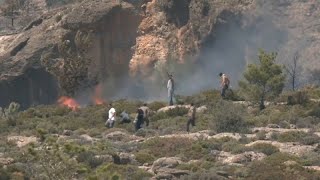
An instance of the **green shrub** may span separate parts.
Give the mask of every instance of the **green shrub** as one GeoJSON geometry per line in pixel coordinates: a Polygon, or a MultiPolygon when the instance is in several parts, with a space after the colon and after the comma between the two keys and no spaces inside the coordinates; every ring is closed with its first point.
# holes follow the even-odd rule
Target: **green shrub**
{"type": "Polygon", "coordinates": [[[143,105],[143,102],[139,101],[131,101],[123,99],[122,100],[118,100],[113,102],[112,104],[116,110],[118,116],[119,116],[121,112],[125,111],[129,114],[138,112],[137,111],[137,109],[143,105]]]}
{"type": "Polygon", "coordinates": [[[143,129],[139,129],[135,134],[136,136],[145,137],[151,137],[156,135],[157,133],[155,130],[142,128],[143,129]]]}
{"type": "Polygon", "coordinates": [[[270,140],[278,141],[280,134],[281,133],[276,132],[272,132],[270,138],[272,139],[270,140]]]}
{"type": "Polygon", "coordinates": [[[152,111],[156,111],[166,106],[167,104],[165,102],[155,101],[153,102],[148,104],[148,106],[152,111]]]}
{"type": "Polygon", "coordinates": [[[213,106],[217,101],[217,100],[221,99],[220,92],[216,90],[212,91],[213,90],[207,90],[209,91],[204,91],[198,94],[196,94],[192,96],[180,96],[179,98],[181,102],[180,104],[189,104],[194,103],[195,106],[199,107],[205,105],[209,107],[213,106]]]}
{"type": "Polygon", "coordinates": [[[320,118],[320,106],[319,105],[314,107],[308,112],[308,116],[314,116],[320,118]]]}
{"type": "Polygon", "coordinates": [[[256,136],[258,140],[265,140],[266,138],[266,136],[267,132],[263,130],[264,131],[259,131],[257,134],[256,132],[256,136]]]}
{"type": "Polygon", "coordinates": [[[103,163],[103,160],[98,158],[96,158],[94,153],[90,151],[83,151],[85,152],[80,152],[78,156],[76,158],[77,161],[82,163],[86,163],[88,165],[92,168],[96,168],[97,167],[103,163]]]}
{"type": "Polygon", "coordinates": [[[248,175],[249,176],[244,179],[253,180],[257,180],[255,179],[264,180],[275,179],[279,180],[286,179],[317,179],[318,175],[313,171],[308,170],[299,165],[300,161],[297,157],[293,156],[283,153],[275,153],[261,161],[256,161],[252,163],[249,167],[248,175]],[[284,162],[289,161],[294,161],[298,163],[296,165],[288,166],[284,164],[284,162]]]}
{"type": "Polygon", "coordinates": [[[319,152],[310,152],[305,154],[301,157],[302,165],[307,166],[320,166],[320,156],[319,152]]]}
{"type": "Polygon", "coordinates": [[[264,143],[259,143],[257,144],[256,144],[250,147],[254,150],[254,151],[263,153],[267,155],[269,155],[279,152],[279,149],[276,147],[270,144],[264,143]]]}
{"type": "Polygon", "coordinates": [[[218,145],[217,141],[197,140],[197,141],[187,138],[174,137],[170,138],[154,138],[150,139],[142,144],[138,147],[142,150],[146,150],[144,152],[148,153],[156,158],[165,157],[171,157],[173,156],[180,157],[186,160],[194,160],[208,157],[210,150],[214,149],[219,148],[220,145],[218,145]]]}
{"type": "Polygon", "coordinates": [[[248,132],[248,125],[244,119],[247,114],[245,113],[246,111],[245,107],[244,107],[240,105],[235,105],[229,102],[220,101],[215,107],[214,109],[213,116],[215,120],[215,121],[210,124],[211,128],[212,128],[218,132],[248,132]]]}
{"type": "Polygon", "coordinates": [[[300,139],[300,143],[306,145],[312,145],[320,142],[320,137],[318,135],[312,134],[308,134],[307,136],[303,137],[300,139]]]}
{"type": "Polygon", "coordinates": [[[245,146],[246,145],[241,144],[236,140],[232,140],[228,142],[227,142],[222,145],[222,150],[228,152],[230,152],[234,154],[238,154],[243,153],[249,150],[250,150],[250,148],[245,146]]]}
{"type": "Polygon", "coordinates": [[[100,166],[94,174],[95,175],[91,175],[90,179],[108,179],[112,180],[121,179],[142,179],[140,180],[149,179],[153,175],[149,173],[134,166],[128,165],[118,165],[111,163],[108,164],[103,166],[100,166]]]}
{"type": "Polygon", "coordinates": [[[150,164],[154,162],[156,160],[154,156],[150,154],[143,151],[142,151],[135,153],[136,160],[140,163],[142,164],[146,163],[150,164]]]}
{"type": "Polygon", "coordinates": [[[166,114],[170,117],[184,116],[184,115],[188,113],[188,109],[183,107],[178,107],[171,109],[166,112],[166,114]]]}
{"type": "Polygon", "coordinates": [[[304,105],[308,103],[309,101],[309,97],[307,91],[293,91],[295,92],[291,92],[283,93],[280,97],[280,98],[282,101],[283,102],[287,102],[288,105],[295,105],[299,104],[300,105],[304,105]]]}
{"type": "Polygon", "coordinates": [[[278,141],[281,142],[299,142],[305,144],[313,144],[318,142],[320,138],[316,136],[305,132],[299,131],[289,131],[291,132],[286,132],[279,135],[278,141]]]}
{"type": "Polygon", "coordinates": [[[185,175],[180,177],[181,180],[188,180],[192,179],[193,180],[197,179],[202,180],[202,179],[215,180],[227,180],[228,178],[223,177],[219,175],[217,175],[217,173],[213,171],[214,172],[210,171],[207,171],[209,172],[199,172],[193,173],[189,175],[185,175]]]}

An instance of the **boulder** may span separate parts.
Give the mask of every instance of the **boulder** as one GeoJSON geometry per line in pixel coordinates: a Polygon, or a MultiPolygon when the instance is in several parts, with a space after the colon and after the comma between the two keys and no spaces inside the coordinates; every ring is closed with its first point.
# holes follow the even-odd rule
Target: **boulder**
{"type": "Polygon", "coordinates": [[[113,141],[120,141],[124,142],[133,141],[138,141],[144,138],[133,135],[130,135],[125,132],[121,131],[113,131],[115,132],[108,133],[103,135],[103,138],[113,141]]]}
{"type": "Polygon", "coordinates": [[[177,178],[179,178],[181,176],[190,174],[190,171],[184,170],[175,169],[171,168],[163,167],[159,169],[158,168],[157,174],[169,174],[177,178]]]}
{"type": "Polygon", "coordinates": [[[156,173],[160,170],[158,169],[165,168],[174,168],[178,166],[178,165],[182,163],[181,159],[176,157],[162,157],[164,158],[160,158],[155,161],[154,162],[151,169],[154,173],[156,173]]]}
{"type": "Polygon", "coordinates": [[[0,165],[9,165],[13,163],[14,161],[14,159],[12,158],[0,158],[0,165]]]}
{"type": "Polygon", "coordinates": [[[247,163],[258,160],[261,160],[265,158],[266,156],[265,154],[251,151],[247,152],[246,152],[239,154],[234,155],[230,153],[226,152],[221,152],[221,154],[219,156],[220,161],[224,162],[222,163],[231,164],[236,163],[240,164],[247,163]]]}
{"type": "Polygon", "coordinates": [[[244,145],[249,147],[255,145],[255,144],[264,143],[270,144],[274,146],[279,148],[280,152],[283,152],[298,156],[302,156],[316,149],[316,146],[304,145],[298,143],[290,142],[283,143],[275,141],[263,140],[257,140],[259,141],[252,142],[248,144],[244,145]]]}
{"type": "Polygon", "coordinates": [[[137,164],[137,162],[135,158],[135,155],[133,154],[125,153],[121,153],[117,156],[119,156],[120,164],[137,164]]]}
{"type": "Polygon", "coordinates": [[[19,147],[20,148],[27,145],[31,143],[35,143],[39,142],[39,139],[38,138],[33,136],[29,137],[21,136],[9,136],[7,139],[8,142],[12,142],[16,144],[18,148],[19,147]]]}
{"type": "Polygon", "coordinates": [[[73,131],[69,130],[64,130],[62,134],[64,136],[71,136],[73,133],[73,131]]]}
{"type": "Polygon", "coordinates": [[[105,163],[113,163],[114,161],[113,162],[113,157],[110,155],[97,155],[94,157],[104,162],[105,163]]]}
{"type": "Polygon", "coordinates": [[[84,134],[80,136],[80,139],[87,143],[93,143],[94,141],[94,139],[90,136],[86,134],[84,134]]]}

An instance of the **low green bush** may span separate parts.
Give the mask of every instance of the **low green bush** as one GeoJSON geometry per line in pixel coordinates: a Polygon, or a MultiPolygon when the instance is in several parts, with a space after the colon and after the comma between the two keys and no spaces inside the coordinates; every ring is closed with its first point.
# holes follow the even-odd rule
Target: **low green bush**
{"type": "Polygon", "coordinates": [[[115,180],[118,179],[118,180],[123,179],[142,179],[140,180],[149,179],[153,175],[149,173],[134,166],[128,165],[118,165],[111,163],[109,163],[109,164],[101,166],[96,170],[96,172],[91,175],[88,179],[92,180],[107,179],[115,180]]]}
{"type": "Polygon", "coordinates": [[[157,159],[154,156],[149,153],[142,151],[135,153],[136,160],[140,163],[142,164],[146,163],[150,164],[154,162],[157,159]]]}
{"type": "Polygon", "coordinates": [[[238,154],[243,153],[250,150],[250,148],[245,146],[246,145],[242,144],[236,140],[232,140],[227,142],[222,145],[222,150],[228,152],[230,152],[234,154],[238,154]]]}
{"type": "Polygon", "coordinates": [[[258,131],[260,132],[256,133],[256,136],[258,140],[265,140],[266,138],[266,136],[267,132],[265,131],[258,131]]]}
{"type": "Polygon", "coordinates": [[[313,134],[300,131],[292,131],[290,132],[286,132],[279,135],[278,141],[281,142],[299,142],[306,145],[311,145],[319,142],[320,141],[320,137],[317,137],[319,136],[313,134]]]}
{"type": "Polygon", "coordinates": [[[320,153],[318,152],[310,152],[305,154],[301,157],[302,165],[307,166],[320,166],[320,153]]]}
{"type": "Polygon", "coordinates": [[[232,103],[223,101],[220,101],[220,102],[216,104],[215,109],[214,107],[213,117],[215,121],[210,122],[210,127],[214,130],[218,132],[237,132],[244,133],[248,132],[248,124],[245,120],[246,116],[247,116],[245,107],[241,105],[236,105],[232,103]]]}
{"type": "Polygon", "coordinates": [[[246,178],[245,176],[245,179],[252,180],[257,180],[255,179],[263,180],[276,179],[274,180],[291,179],[317,179],[320,175],[314,171],[311,171],[304,168],[300,165],[300,161],[299,158],[283,153],[275,153],[261,161],[256,161],[251,164],[248,168],[248,174],[246,178]],[[283,162],[287,162],[285,161],[293,161],[297,162],[297,164],[288,166],[283,162]]]}
{"type": "Polygon", "coordinates": [[[276,147],[270,144],[264,143],[259,143],[257,144],[256,144],[252,146],[251,147],[252,150],[254,151],[263,153],[267,155],[271,155],[275,153],[279,152],[279,149],[276,147]]]}

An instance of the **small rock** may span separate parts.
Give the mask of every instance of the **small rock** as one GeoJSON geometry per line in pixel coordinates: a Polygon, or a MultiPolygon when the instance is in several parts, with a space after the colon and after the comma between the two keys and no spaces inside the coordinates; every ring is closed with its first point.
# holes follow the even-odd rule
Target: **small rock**
{"type": "Polygon", "coordinates": [[[290,129],[297,129],[296,125],[292,124],[290,124],[289,128],[290,126],[290,129]]]}
{"type": "Polygon", "coordinates": [[[168,168],[165,167],[163,168],[158,169],[157,175],[158,174],[169,174],[174,176],[175,177],[179,178],[181,176],[190,174],[190,172],[186,170],[183,170],[168,168]]]}
{"type": "Polygon", "coordinates": [[[154,179],[159,180],[170,180],[174,177],[172,176],[174,175],[168,174],[162,173],[164,174],[157,174],[154,178],[154,179]]]}
{"type": "Polygon", "coordinates": [[[14,161],[14,159],[12,158],[0,158],[0,165],[9,165],[13,163],[14,161]]]}
{"type": "Polygon", "coordinates": [[[176,157],[164,157],[162,158],[157,159],[159,160],[154,161],[154,162],[151,169],[152,169],[152,171],[156,173],[160,168],[174,168],[180,164],[182,163],[181,159],[176,157]]]}
{"type": "Polygon", "coordinates": [[[279,128],[281,127],[277,124],[269,124],[268,123],[267,128],[279,128]]]}
{"type": "Polygon", "coordinates": [[[110,140],[115,141],[131,141],[138,140],[136,141],[143,139],[143,138],[135,136],[136,135],[130,135],[124,132],[120,131],[115,131],[104,135],[103,137],[110,140]]]}
{"type": "Polygon", "coordinates": [[[291,166],[299,164],[295,161],[289,160],[290,161],[286,161],[283,163],[287,166],[291,166]]]}
{"type": "Polygon", "coordinates": [[[227,172],[223,171],[218,171],[216,172],[218,176],[219,175],[227,178],[229,177],[229,174],[227,172]]]}
{"type": "Polygon", "coordinates": [[[110,155],[96,155],[95,158],[96,158],[103,161],[105,163],[112,163],[113,161],[113,157],[110,155]]]}
{"type": "Polygon", "coordinates": [[[245,152],[241,154],[234,155],[228,156],[225,160],[224,158],[223,163],[228,163],[226,164],[235,163],[245,163],[263,159],[267,156],[265,154],[261,153],[254,152],[252,151],[248,151],[250,152],[245,152]]]}
{"type": "Polygon", "coordinates": [[[36,143],[38,142],[38,138],[33,136],[29,137],[21,136],[9,136],[7,139],[8,142],[12,142],[16,144],[18,148],[19,147],[20,148],[27,145],[31,143],[36,143]]]}
{"type": "Polygon", "coordinates": [[[137,162],[135,158],[135,155],[134,154],[124,153],[120,153],[119,156],[120,160],[120,164],[136,164],[137,162]]]}
{"type": "Polygon", "coordinates": [[[62,134],[62,135],[67,136],[71,136],[73,133],[73,131],[69,130],[64,130],[62,134]]]}
{"type": "Polygon", "coordinates": [[[92,143],[93,143],[94,139],[90,136],[86,134],[84,134],[80,136],[81,139],[87,142],[92,143]]]}

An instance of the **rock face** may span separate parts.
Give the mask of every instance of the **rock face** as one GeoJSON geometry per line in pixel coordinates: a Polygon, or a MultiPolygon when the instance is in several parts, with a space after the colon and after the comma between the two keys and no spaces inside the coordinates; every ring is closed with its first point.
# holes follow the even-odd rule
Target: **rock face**
{"type": "Polygon", "coordinates": [[[1,43],[8,43],[0,53],[0,96],[1,102],[0,106],[6,105],[12,101],[19,102],[24,108],[33,104],[47,104],[55,102],[59,95],[76,95],[79,90],[93,86],[106,78],[113,76],[122,76],[128,73],[128,64],[132,54],[131,47],[135,44],[136,30],[139,24],[141,18],[132,5],[124,2],[120,4],[118,1],[104,0],[87,0],[80,4],[69,6],[51,11],[43,15],[35,21],[41,23],[36,23],[26,30],[19,34],[4,39],[1,43]]]}
{"type": "MultiPolygon", "coordinates": [[[[6,106],[13,100],[25,107],[32,105],[55,103],[59,95],[79,96],[79,92],[90,90],[98,84],[104,82],[110,96],[117,95],[120,89],[126,89],[132,85],[143,85],[144,81],[156,82],[155,80],[166,78],[165,71],[175,70],[178,75],[180,71],[189,72],[202,64],[200,76],[191,78],[191,83],[200,78],[213,76],[212,72],[228,69],[236,81],[249,59],[254,59],[258,48],[278,50],[280,59],[290,60],[292,55],[298,52],[306,68],[316,68],[319,63],[317,56],[320,46],[318,39],[320,38],[319,24],[320,2],[316,0],[304,1],[297,0],[287,1],[247,0],[214,0],[210,1],[188,0],[175,1],[171,0],[141,0],[137,1],[85,0],[81,4],[70,5],[49,11],[33,21],[20,34],[0,37],[0,106],[6,106]],[[192,63],[190,69],[171,67],[169,63],[182,63],[187,64],[192,63]],[[143,2],[146,6],[145,15],[140,8],[143,2]]],[[[208,84],[205,78],[199,88],[208,84]]],[[[152,88],[156,91],[162,88],[152,88]]],[[[137,92],[133,90],[127,92],[137,92]]]]}

